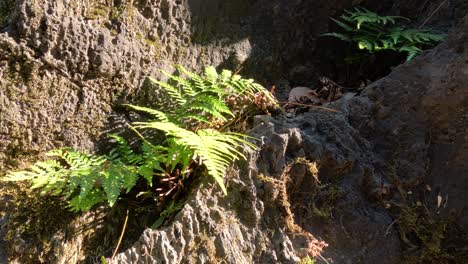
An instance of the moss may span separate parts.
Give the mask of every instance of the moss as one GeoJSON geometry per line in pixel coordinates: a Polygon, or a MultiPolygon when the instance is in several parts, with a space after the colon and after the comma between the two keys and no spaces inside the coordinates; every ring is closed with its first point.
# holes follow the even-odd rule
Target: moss
{"type": "Polygon", "coordinates": [[[214,239],[210,237],[205,233],[202,233],[196,237],[194,241],[193,239],[191,243],[189,246],[188,252],[191,253],[189,257],[193,262],[197,262],[199,254],[206,254],[208,258],[208,263],[223,263],[223,260],[219,258],[216,254],[216,247],[214,243],[214,239]]]}
{"type": "Polygon", "coordinates": [[[13,80],[19,81],[25,83],[29,83],[32,79],[33,75],[35,74],[36,68],[33,62],[29,60],[26,56],[22,56],[21,55],[17,56],[12,56],[10,57],[8,62],[9,70],[9,77],[13,80]]]}
{"type": "Polygon", "coordinates": [[[395,221],[395,225],[402,243],[405,253],[403,259],[403,263],[411,264],[422,263],[468,263],[468,248],[452,245],[468,245],[468,234],[459,227],[456,221],[457,216],[446,208],[440,208],[434,203],[425,203],[419,200],[420,196],[410,195],[410,193],[418,193],[433,197],[434,194],[418,181],[410,180],[402,180],[397,174],[397,167],[393,165],[389,165],[386,170],[388,176],[399,193],[397,202],[393,201],[389,201],[388,205],[392,205],[389,210],[395,221]]]}
{"type": "Polygon", "coordinates": [[[86,18],[93,20],[102,19],[107,19],[109,15],[111,8],[105,4],[101,3],[99,3],[94,6],[95,7],[90,8],[89,12],[86,14],[86,18]]]}
{"type": "Polygon", "coordinates": [[[293,177],[291,185],[287,189],[293,203],[293,206],[297,212],[301,212],[300,215],[304,214],[308,217],[314,217],[323,220],[330,221],[337,199],[342,196],[340,189],[337,185],[342,174],[341,170],[335,172],[333,177],[330,178],[328,182],[324,183],[323,184],[319,178],[320,170],[320,165],[316,162],[312,162],[302,157],[300,157],[293,161],[288,172],[293,177]],[[305,170],[305,174],[302,176],[294,175],[294,168],[302,165],[305,170]],[[296,190],[303,194],[305,195],[296,194],[296,190]]]}
{"type": "Polygon", "coordinates": [[[109,20],[115,23],[121,23],[124,17],[133,17],[138,10],[132,5],[133,1],[125,0],[127,1],[118,0],[114,0],[110,5],[107,1],[103,2],[91,2],[91,6],[88,13],[86,14],[86,18],[93,20],[103,19],[105,20],[109,20]]]}
{"type": "Polygon", "coordinates": [[[119,33],[117,29],[113,28],[112,29],[111,27],[110,32],[112,36],[117,36],[119,33]]]}
{"type": "Polygon", "coordinates": [[[320,194],[317,195],[312,203],[311,207],[313,215],[320,218],[324,220],[330,221],[334,207],[338,198],[341,197],[341,194],[338,187],[333,185],[329,185],[329,186],[323,189],[320,194]]]}
{"type": "Polygon", "coordinates": [[[0,1],[0,28],[2,28],[7,25],[9,24],[12,12],[13,12],[13,8],[15,5],[15,0],[3,0],[5,1],[0,1]]]}
{"type": "MultiPolygon", "coordinates": [[[[413,251],[419,248],[416,252],[405,256],[405,263],[452,263],[456,257],[451,255],[444,245],[444,241],[447,236],[449,229],[449,227],[455,225],[454,219],[430,213],[424,206],[415,206],[404,207],[399,214],[397,222],[400,237],[409,251],[413,251]]],[[[465,248],[465,250],[465,256],[467,253],[465,248]]],[[[455,262],[459,263],[463,262],[455,262]]]]}
{"type": "Polygon", "coordinates": [[[137,40],[138,40],[143,43],[147,45],[146,46],[154,48],[155,58],[157,61],[160,57],[160,53],[161,45],[160,39],[157,37],[156,37],[152,39],[149,38],[144,36],[144,34],[140,32],[137,32],[136,35],[137,40]]]}

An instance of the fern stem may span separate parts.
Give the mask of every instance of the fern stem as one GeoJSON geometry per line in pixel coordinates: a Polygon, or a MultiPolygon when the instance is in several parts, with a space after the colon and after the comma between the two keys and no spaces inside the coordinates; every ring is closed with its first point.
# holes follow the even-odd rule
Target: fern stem
{"type": "Polygon", "coordinates": [[[249,112],[244,112],[242,115],[235,119],[233,119],[225,124],[217,130],[221,131],[224,131],[233,124],[236,124],[238,121],[248,117],[251,114],[253,114],[253,111],[247,111],[249,112]]]}
{"type": "Polygon", "coordinates": [[[126,228],[128,220],[129,210],[127,210],[126,213],[126,215],[124,223],[121,234],[119,238],[118,242],[111,258],[112,261],[116,255],[122,241],[126,228]]]}
{"type": "Polygon", "coordinates": [[[127,124],[129,128],[137,134],[143,141],[151,146],[153,146],[153,144],[149,141],[137,130],[132,126],[129,124],[127,124]]]}

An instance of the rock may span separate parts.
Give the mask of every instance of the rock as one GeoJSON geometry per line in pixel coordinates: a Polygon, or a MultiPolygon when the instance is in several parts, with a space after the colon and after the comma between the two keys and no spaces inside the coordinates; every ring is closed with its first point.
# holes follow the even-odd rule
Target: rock
{"type": "Polygon", "coordinates": [[[468,181],[464,175],[468,175],[468,169],[465,164],[468,159],[467,136],[468,119],[466,117],[468,102],[468,90],[466,84],[468,80],[468,24],[464,23],[449,36],[448,40],[433,50],[427,51],[410,62],[398,67],[388,76],[368,86],[365,90],[364,95],[370,98],[374,112],[373,116],[364,123],[373,123],[374,130],[367,127],[359,117],[360,130],[369,135],[365,137],[379,147],[374,150],[385,159],[387,163],[395,164],[397,176],[403,180],[427,182],[434,189],[439,189],[443,197],[449,196],[448,206],[461,212],[460,222],[468,232],[468,217],[460,211],[467,206],[465,191],[468,187],[468,181]]]}
{"type": "MultiPolygon", "coordinates": [[[[345,97],[329,105],[340,109],[339,113],[316,109],[292,119],[257,117],[251,134],[262,139],[262,149],[251,156],[250,167],[233,174],[227,184],[247,184],[248,195],[239,194],[238,187],[230,188],[228,196],[222,198],[210,197],[218,202],[205,203],[195,194],[189,203],[190,209],[184,207],[179,217],[191,212],[213,208],[212,204],[223,207],[222,211],[230,211],[234,219],[241,219],[246,211],[239,214],[229,201],[238,197],[262,206],[254,206],[248,222],[241,221],[234,229],[249,230],[248,223],[257,223],[251,231],[257,237],[257,231],[275,227],[270,218],[279,206],[272,203],[283,200],[285,190],[287,205],[285,211],[290,210],[294,222],[302,231],[325,239],[330,245],[322,255],[333,259],[335,263],[400,263],[402,259],[402,246],[391,216],[383,207],[373,206],[373,199],[381,199],[392,186],[385,182],[390,178],[381,167],[386,162],[403,165],[395,169],[399,179],[422,178],[438,185],[442,193],[450,193],[453,208],[462,208],[467,205],[461,194],[465,187],[466,166],[458,162],[467,160],[463,142],[466,138],[466,110],[467,90],[465,86],[467,74],[466,69],[466,27],[462,26],[461,30],[451,35],[448,41],[408,63],[397,68],[387,77],[368,86],[363,95],[345,97]],[[333,202],[333,213],[326,222],[320,221],[316,214],[302,208],[324,197],[314,194],[314,182],[301,166],[295,166],[288,179],[288,165],[299,157],[318,163],[318,179],[324,184],[335,182],[338,196],[333,202]],[[384,179],[385,190],[375,197],[375,191],[384,179]],[[260,177],[264,183],[255,184],[260,177]],[[197,199],[202,204],[195,205],[197,199]],[[284,189],[278,188],[283,183],[284,189]]],[[[254,244],[248,244],[248,240],[237,241],[231,234],[226,234],[231,242],[228,249],[224,243],[215,243],[216,252],[226,252],[240,247],[247,242],[247,249],[244,255],[230,252],[238,257],[227,262],[232,263],[254,262],[259,264],[268,259],[269,263],[282,263],[290,259],[287,253],[278,250],[275,235],[262,237],[263,245],[273,250],[265,254],[258,254],[254,244]]],[[[172,230],[181,221],[177,219],[163,230],[146,231],[146,236],[157,237],[167,229],[172,230]]],[[[304,246],[291,238],[287,239],[283,236],[280,240],[291,247],[290,254],[304,246]]],[[[118,256],[120,261],[132,251],[138,251],[140,244],[118,256]]],[[[210,220],[206,219],[199,222],[208,231],[212,227],[210,220]]],[[[207,237],[216,236],[216,231],[208,232],[207,237]]],[[[194,240],[200,235],[194,235],[190,240],[194,240]]],[[[156,258],[159,254],[155,252],[151,255],[156,258]]],[[[467,220],[461,217],[462,224],[467,220]]]]}
{"type": "MultiPolygon", "coordinates": [[[[159,230],[145,230],[139,241],[116,257],[118,263],[170,263],[212,263],[218,261],[232,263],[296,263],[304,254],[309,239],[320,238],[330,244],[322,254],[338,263],[401,263],[402,245],[390,214],[378,201],[388,193],[376,192],[380,186],[390,186],[387,164],[395,165],[395,176],[402,180],[428,181],[433,191],[439,190],[449,207],[461,211],[465,206],[467,143],[467,23],[460,18],[468,8],[463,0],[449,1],[457,7],[451,20],[450,9],[444,6],[430,25],[443,28],[447,21],[461,21],[459,28],[444,44],[395,69],[391,75],[368,86],[362,96],[346,96],[328,105],[340,112],[315,109],[291,119],[256,116],[251,134],[262,139],[261,148],[229,175],[227,183],[229,194],[225,196],[205,178],[193,189],[186,204],[173,221],[159,230]]],[[[153,87],[145,85],[144,76],[161,77],[158,68],[173,72],[172,64],[180,63],[192,70],[208,65],[241,69],[240,74],[253,77],[265,84],[278,83],[279,88],[289,89],[291,83],[309,82],[322,64],[316,46],[319,36],[329,30],[329,18],[352,4],[378,4],[374,1],[341,0],[337,1],[228,0],[224,1],[115,1],[115,8],[105,5],[110,1],[45,1],[7,0],[10,4],[0,22],[0,175],[10,168],[22,167],[50,149],[67,146],[89,151],[97,149],[102,134],[125,127],[130,119],[117,108],[122,101],[153,105],[160,97],[153,87]]],[[[71,255],[76,262],[82,260],[82,237],[68,240],[58,239],[51,244],[58,263],[67,263],[71,255]]],[[[5,244],[2,240],[6,211],[16,208],[0,208],[0,263],[7,262],[5,244]]],[[[31,238],[8,242],[13,254],[21,254],[31,238]]],[[[383,9],[401,10],[409,1],[383,1],[378,8],[383,9]]],[[[423,11],[419,17],[424,19],[433,12],[425,0],[411,2],[423,11]]],[[[458,222],[468,228],[468,218],[462,213],[458,222]]],[[[287,92],[279,91],[285,101],[287,92]]],[[[32,249],[37,253],[44,249],[32,249]]]]}
{"type": "Polygon", "coordinates": [[[203,183],[201,187],[196,189],[185,206],[171,224],[160,230],[146,230],[138,242],[130,249],[118,255],[116,259],[117,263],[129,263],[133,262],[146,263],[175,262],[194,263],[203,259],[202,263],[223,258],[229,263],[263,263],[267,260],[271,263],[296,263],[300,254],[300,249],[305,247],[304,240],[299,240],[288,231],[288,225],[296,226],[301,232],[295,235],[314,234],[326,235],[330,238],[330,250],[325,251],[324,256],[333,258],[337,263],[353,262],[364,259],[374,262],[386,255],[384,263],[397,263],[401,253],[398,237],[394,231],[388,238],[383,236],[384,228],[392,223],[392,218],[382,210],[370,208],[365,196],[361,191],[361,183],[367,171],[371,171],[372,163],[370,144],[356,134],[355,130],[348,124],[342,114],[319,110],[306,113],[301,120],[281,120],[268,118],[253,129],[253,136],[265,138],[262,148],[259,152],[251,153],[249,164],[240,165],[240,170],[232,175],[228,183],[228,195],[224,197],[220,196],[220,191],[209,187],[203,183]],[[333,177],[339,177],[339,183],[337,187],[344,196],[332,206],[339,208],[328,224],[305,220],[316,217],[313,213],[305,214],[302,209],[297,209],[297,205],[312,201],[314,193],[312,188],[311,179],[304,166],[294,166],[287,177],[288,164],[301,157],[318,163],[318,179],[324,184],[331,182],[333,177]],[[308,146],[319,143],[323,149],[320,153],[309,153],[308,146]],[[289,224],[275,219],[283,218],[292,220],[289,224]],[[264,128],[273,126],[274,131],[264,128]],[[340,176],[331,174],[340,171],[340,176]],[[368,249],[361,249],[364,243],[368,249]]]}
{"type": "MultiPolygon", "coordinates": [[[[4,17],[0,18],[0,176],[9,169],[23,167],[42,156],[47,150],[67,146],[82,150],[93,151],[97,149],[104,135],[122,128],[130,121],[119,109],[119,104],[123,102],[146,104],[156,102],[159,96],[155,88],[143,85],[145,76],[162,77],[158,70],[163,69],[173,72],[172,64],[180,63],[192,70],[198,70],[203,65],[228,67],[234,70],[243,69],[240,74],[274,82],[278,79],[285,79],[287,64],[293,64],[295,49],[302,47],[309,49],[309,43],[304,40],[299,41],[290,49],[289,29],[294,27],[298,40],[309,32],[300,32],[292,21],[299,21],[295,16],[303,5],[303,1],[287,3],[283,1],[209,1],[115,1],[114,9],[105,0],[89,1],[41,1],[7,0],[8,8],[0,12],[4,17]],[[120,120],[117,125],[112,120],[120,120]]],[[[264,258],[280,261],[298,259],[286,247],[281,254],[265,248],[264,258]]],[[[321,12],[321,23],[328,23],[328,15],[336,6],[328,2],[321,12]]],[[[76,239],[50,251],[62,252],[80,239],[76,239]]],[[[281,238],[284,234],[279,236],[278,246],[290,245],[286,240],[281,238]]],[[[19,249],[11,254],[24,252],[25,247],[13,247],[19,249]]],[[[198,257],[207,261],[210,257],[206,253],[198,257]]],[[[1,208],[2,213],[14,208],[1,208]]],[[[45,252],[32,248],[31,252],[45,252]]],[[[219,238],[217,243],[222,244],[224,240],[219,238]]]]}
{"type": "MultiPolygon", "coordinates": [[[[82,149],[93,150],[100,131],[108,129],[108,116],[115,115],[115,106],[120,102],[146,103],[158,97],[154,87],[150,87],[152,96],[148,98],[148,89],[143,85],[145,76],[162,77],[158,70],[174,71],[172,64],[179,63],[190,69],[199,69],[201,65],[211,65],[230,68],[234,70],[242,68],[242,74],[273,83],[277,80],[284,80],[283,68],[293,63],[292,58],[301,48],[306,48],[304,40],[295,44],[296,51],[290,48],[290,38],[286,33],[288,29],[297,26],[289,23],[304,5],[303,1],[285,4],[281,1],[259,1],[252,5],[246,1],[212,1],[205,3],[189,1],[119,1],[114,10],[108,5],[108,1],[31,1],[17,0],[7,12],[9,24],[0,35],[1,88],[0,135],[3,143],[0,147],[0,172],[13,166],[17,158],[26,158],[24,153],[35,155],[49,149],[66,145],[82,149]],[[280,50],[288,51],[285,56],[274,52],[280,50]],[[280,59],[291,62],[279,64],[280,59]],[[81,130],[77,125],[86,124],[81,130]],[[38,115],[39,111],[48,115],[38,115]]],[[[321,15],[321,23],[328,23],[328,15],[335,6],[328,3],[321,15]]],[[[309,32],[296,32],[296,36],[309,35],[309,32]]]]}

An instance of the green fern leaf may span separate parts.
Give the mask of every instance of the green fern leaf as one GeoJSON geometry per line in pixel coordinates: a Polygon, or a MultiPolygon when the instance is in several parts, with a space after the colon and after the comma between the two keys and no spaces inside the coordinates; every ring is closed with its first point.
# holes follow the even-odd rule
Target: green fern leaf
{"type": "Polygon", "coordinates": [[[115,204],[121,191],[121,184],[123,180],[124,176],[121,170],[121,166],[117,165],[111,164],[108,171],[103,172],[102,175],[104,176],[102,185],[104,190],[106,194],[106,198],[108,203],[111,207],[115,204]]]}
{"type": "Polygon", "coordinates": [[[213,66],[210,66],[205,68],[204,75],[207,81],[211,83],[212,84],[216,84],[216,83],[218,79],[218,74],[216,70],[213,66]]]}
{"type": "Polygon", "coordinates": [[[154,79],[149,77],[149,80],[153,83],[158,85],[163,88],[172,99],[179,105],[184,105],[186,102],[181,92],[178,88],[171,85],[165,82],[158,81],[154,79]]]}
{"type": "Polygon", "coordinates": [[[105,201],[105,197],[102,192],[96,189],[94,189],[89,192],[88,192],[86,196],[76,196],[71,199],[69,203],[69,209],[74,212],[77,212],[82,211],[82,212],[90,210],[91,208],[97,204],[101,203],[105,201]]]}
{"type": "Polygon", "coordinates": [[[197,109],[201,111],[199,112],[206,112],[212,115],[213,117],[218,118],[222,120],[226,120],[225,116],[223,115],[228,115],[232,117],[234,116],[234,115],[226,104],[218,99],[212,96],[205,96],[203,97],[204,101],[199,101],[191,102],[190,107],[190,109],[197,109]]]}
{"type": "Polygon", "coordinates": [[[173,80],[179,85],[181,86],[183,94],[186,94],[190,96],[194,96],[195,95],[195,91],[192,88],[192,86],[190,82],[185,79],[175,75],[167,73],[166,71],[161,70],[162,73],[168,77],[173,80]]]}
{"type": "Polygon", "coordinates": [[[147,113],[156,117],[159,121],[166,122],[171,122],[173,121],[169,119],[171,118],[165,113],[164,112],[149,108],[145,107],[138,106],[129,104],[125,104],[123,105],[138,111],[147,113]]]}
{"type": "Polygon", "coordinates": [[[240,151],[236,150],[242,143],[249,147],[253,147],[253,144],[249,143],[238,134],[218,132],[214,130],[200,130],[196,133],[193,132],[180,127],[172,123],[156,122],[137,122],[133,124],[138,128],[153,128],[163,131],[168,135],[173,138],[174,142],[179,145],[188,147],[196,155],[200,157],[207,168],[209,173],[215,180],[226,195],[227,192],[223,180],[224,175],[230,163],[240,158],[246,158],[240,151]]]}
{"type": "Polygon", "coordinates": [[[370,51],[373,51],[374,50],[374,46],[373,43],[370,42],[366,40],[362,40],[358,42],[358,45],[359,49],[366,49],[370,51]]]}
{"type": "Polygon", "coordinates": [[[354,30],[352,27],[338,20],[331,18],[329,18],[333,21],[339,26],[345,30],[351,32],[354,30]]]}
{"type": "Polygon", "coordinates": [[[352,41],[352,38],[350,36],[343,34],[333,32],[331,33],[322,34],[322,36],[331,36],[339,39],[345,41],[352,41]]]}
{"type": "Polygon", "coordinates": [[[404,46],[398,49],[400,50],[398,51],[403,52],[407,52],[408,54],[406,58],[406,61],[408,61],[415,57],[417,55],[421,53],[422,51],[422,50],[414,46],[404,46]]]}
{"type": "Polygon", "coordinates": [[[228,70],[224,70],[226,69],[222,70],[221,75],[220,82],[223,83],[227,82],[232,76],[232,72],[228,70]]]}

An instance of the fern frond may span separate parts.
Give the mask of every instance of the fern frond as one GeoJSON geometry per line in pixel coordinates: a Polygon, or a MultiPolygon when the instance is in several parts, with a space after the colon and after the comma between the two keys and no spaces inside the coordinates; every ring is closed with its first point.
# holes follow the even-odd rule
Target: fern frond
{"type": "Polygon", "coordinates": [[[219,76],[216,70],[213,66],[209,66],[205,68],[204,75],[206,80],[213,85],[214,83],[215,85],[217,81],[219,76]]]}
{"type": "Polygon", "coordinates": [[[224,69],[223,69],[221,73],[220,82],[223,83],[227,82],[232,76],[232,71],[224,69]]]}
{"type": "Polygon", "coordinates": [[[186,147],[192,151],[193,153],[201,158],[207,169],[209,174],[214,178],[225,194],[227,193],[223,180],[224,175],[227,169],[232,162],[240,158],[246,158],[241,152],[237,150],[242,144],[247,144],[248,147],[253,147],[253,145],[242,138],[241,134],[223,133],[213,130],[200,130],[196,133],[193,132],[180,127],[172,123],[156,122],[137,122],[133,124],[138,128],[151,128],[163,131],[170,137],[172,137],[174,143],[180,146],[186,147]]]}
{"type": "Polygon", "coordinates": [[[195,91],[192,88],[192,86],[190,82],[185,79],[180,77],[176,75],[171,74],[165,71],[161,70],[161,72],[179,85],[180,85],[182,89],[182,93],[190,96],[194,96],[195,95],[195,91]]]}
{"type": "Polygon", "coordinates": [[[169,116],[165,113],[164,112],[149,108],[145,107],[138,106],[129,104],[124,104],[124,105],[137,111],[144,112],[154,116],[160,121],[164,122],[168,122],[172,121],[169,116]]]}
{"type": "Polygon", "coordinates": [[[179,164],[183,165],[182,166],[181,172],[185,172],[190,164],[194,157],[194,151],[187,147],[188,146],[178,144],[175,140],[171,138],[171,139],[168,140],[168,154],[167,154],[169,159],[166,160],[166,164],[170,173],[172,173],[178,164],[179,164]]]}
{"type": "MultiPolygon", "coordinates": [[[[336,19],[332,18],[329,18],[333,21],[339,26],[345,30],[351,32],[354,30],[352,27],[336,19]]],[[[352,20],[351,18],[344,16],[342,16],[343,19],[349,21],[353,21],[352,20]],[[349,18],[349,20],[347,19],[349,18]]]]}
{"type": "Polygon", "coordinates": [[[206,112],[212,115],[213,117],[218,118],[222,120],[226,120],[226,117],[224,115],[232,116],[233,117],[234,115],[227,105],[222,101],[217,98],[210,96],[206,95],[208,96],[204,96],[196,101],[190,103],[189,109],[195,109],[200,111],[201,112],[206,112]]]}
{"type": "Polygon", "coordinates": [[[156,172],[164,172],[165,170],[161,167],[161,163],[167,163],[167,155],[165,152],[168,150],[164,147],[160,146],[155,146],[146,143],[142,145],[142,152],[143,150],[142,156],[144,161],[141,166],[137,169],[137,173],[147,180],[149,186],[152,186],[153,175],[154,176],[156,172]]]}
{"type": "Polygon", "coordinates": [[[183,105],[187,102],[186,101],[181,92],[178,88],[173,86],[168,83],[159,81],[154,79],[150,77],[148,77],[151,82],[160,86],[160,87],[164,88],[164,91],[179,105],[183,105]]]}
{"type": "Polygon", "coordinates": [[[412,59],[414,57],[422,52],[422,50],[417,47],[413,46],[403,46],[398,49],[398,51],[402,52],[406,52],[408,53],[406,59],[406,61],[408,61],[412,59]]]}
{"type": "Polygon", "coordinates": [[[71,211],[76,212],[82,211],[82,212],[90,210],[94,205],[101,203],[105,201],[105,197],[102,192],[96,189],[93,189],[89,192],[88,192],[86,196],[76,196],[72,198],[69,202],[69,206],[68,206],[71,211]]]}
{"type": "Polygon", "coordinates": [[[427,30],[415,29],[410,29],[400,26],[394,26],[398,20],[410,20],[400,16],[381,16],[376,13],[361,7],[356,7],[351,11],[345,10],[343,15],[340,16],[341,20],[330,18],[345,31],[342,33],[335,32],[323,34],[325,36],[332,36],[344,41],[356,42],[359,49],[364,49],[373,52],[383,50],[391,50],[408,53],[407,60],[411,59],[421,51],[421,46],[425,46],[442,41],[445,37],[444,35],[435,33],[427,30]]]}
{"type": "Polygon", "coordinates": [[[343,34],[333,32],[331,33],[326,33],[321,35],[324,36],[331,36],[339,39],[345,41],[352,41],[352,38],[350,36],[343,34]]]}

